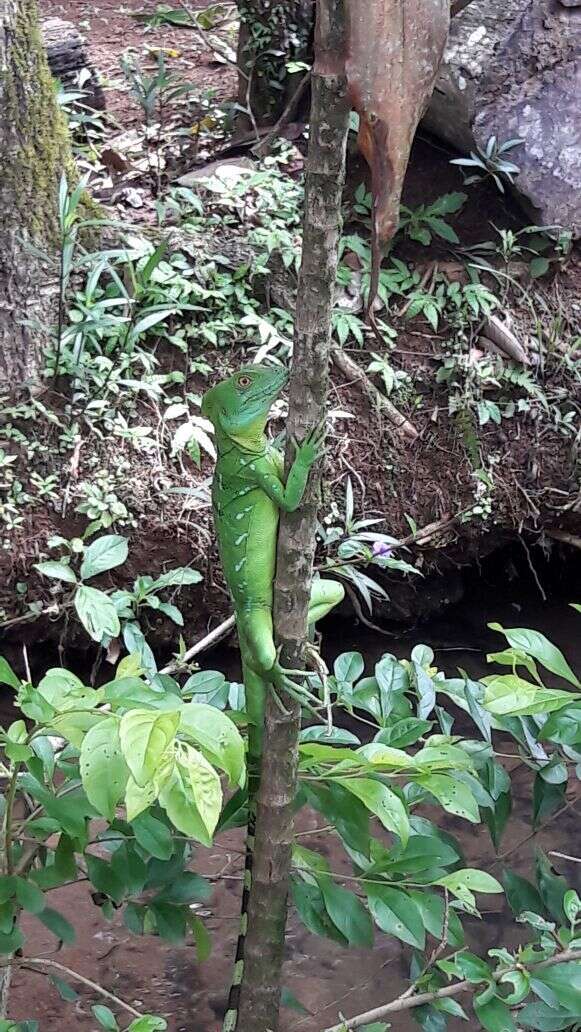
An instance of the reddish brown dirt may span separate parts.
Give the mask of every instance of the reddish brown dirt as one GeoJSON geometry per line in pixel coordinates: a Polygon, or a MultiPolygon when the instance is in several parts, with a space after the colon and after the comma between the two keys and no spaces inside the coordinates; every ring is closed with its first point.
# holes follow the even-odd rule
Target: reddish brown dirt
{"type": "MultiPolygon", "coordinates": [[[[160,4],[154,0],[101,0],[96,4],[83,0],[40,0],[41,16],[58,17],[74,23],[87,40],[90,59],[95,70],[102,76],[106,88],[107,108],[124,130],[140,120],[139,108],[128,93],[118,60],[125,51],[130,51],[147,64],[147,57],[154,48],[165,48],[168,52],[168,63],[171,71],[179,71],[187,81],[202,85],[213,85],[219,98],[231,95],[235,76],[230,66],[216,63],[211,54],[196,35],[189,30],[166,26],[147,29],[135,15],[152,14],[160,4]]],[[[206,0],[192,0],[190,7],[195,9],[207,6],[206,0]]]]}

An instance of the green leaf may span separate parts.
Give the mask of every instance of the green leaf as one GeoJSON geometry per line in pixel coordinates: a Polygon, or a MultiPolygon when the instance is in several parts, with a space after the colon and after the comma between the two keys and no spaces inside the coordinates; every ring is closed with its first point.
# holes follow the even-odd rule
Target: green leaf
{"type": "Polygon", "coordinates": [[[119,728],[119,735],[122,752],[128,767],[136,783],[142,787],[154,780],[164,756],[175,737],[180,718],[179,710],[162,712],[139,709],[131,710],[122,717],[119,728]]]}
{"type": "Polygon", "coordinates": [[[86,549],[80,572],[81,579],[85,580],[119,566],[127,560],[128,554],[128,540],[120,535],[105,535],[93,541],[86,549]]]}
{"type": "Polygon", "coordinates": [[[195,902],[207,902],[212,893],[212,887],[206,879],[196,873],[185,871],[164,888],[161,891],[155,899],[156,902],[165,902],[178,905],[189,904],[195,902]]]}
{"type": "Polygon", "coordinates": [[[116,638],[120,632],[120,623],[115,606],[110,597],[100,590],[84,585],[80,585],[75,594],[74,603],[79,619],[92,639],[99,644],[105,638],[116,638]]]}
{"type": "Polygon", "coordinates": [[[429,214],[436,213],[439,215],[450,214],[454,214],[460,210],[467,199],[467,194],[463,192],[457,191],[442,195],[429,207],[429,214]]]}
{"type": "Polygon", "coordinates": [[[456,966],[458,970],[464,978],[475,984],[482,982],[488,982],[491,978],[492,973],[490,967],[483,959],[468,951],[460,953],[456,957],[456,966]]]}
{"type": "Polygon", "coordinates": [[[537,828],[543,819],[561,806],[565,800],[566,782],[554,784],[546,781],[538,772],[534,779],[533,792],[533,827],[537,828]]]}
{"type": "Polygon", "coordinates": [[[18,925],[15,925],[13,929],[7,933],[0,933],[0,954],[4,955],[14,953],[24,945],[24,936],[18,925]]]}
{"type": "Polygon", "coordinates": [[[160,791],[159,800],[175,827],[184,834],[198,840],[209,847],[212,842],[212,836],[219,817],[222,803],[222,790],[218,775],[200,752],[183,743],[176,743],[176,762],[172,775],[160,791]]]}
{"type": "Polygon", "coordinates": [[[454,865],[460,858],[459,853],[452,848],[450,844],[435,836],[412,834],[405,848],[398,848],[390,851],[389,858],[385,864],[384,870],[390,877],[397,873],[413,875],[428,871],[432,868],[444,867],[454,865]]]}
{"type": "Polygon", "coordinates": [[[79,998],[78,994],[67,982],[55,975],[49,976],[49,980],[57,990],[61,998],[66,1002],[76,1002],[79,998]]]}
{"type": "Polygon", "coordinates": [[[158,590],[169,587],[180,587],[197,584],[202,581],[202,575],[197,571],[188,567],[183,568],[177,568],[161,575],[151,586],[152,591],[158,590]]]}
{"type": "Polygon", "coordinates": [[[101,1004],[97,1004],[90,1007],[95,1018],[101,1027],[107,1030],[107,1032],[118,1032],[119,1027],[113,1012],[107,1007],[101,1004]]]}
{"type": "Polygon", "coordinates": [[[37,915],[45,908],[45,898],[43,893],[33,881],[20,877],[16,877],[16,898],[21,907],[28,912],[37,915]]]}
{"type": "Polygon", "coordinates": [[[571,889],[566,892],[563,901],[563,907],[568,921],[573,925],[577,920],[578,915],[581,911],[581,900],[576,891],[571,889]]]}
{"type": "Polygon", "coordinates": [[[436,217],[429,217],[429,224],[431,231],[437,234],[441,238],[452,243],[459,243],[459,239],[454,229],[443,220],[436,217]]]}
{"type": "Polygon", "coordinates": [[[245,754],[244,742],[238,730],[230,718],[214,707],[199,702],[191,702],[180,710],[179,732],[194,742],[209,761],[226,772],[232,785],[240,784],[243,777],[245,766],[244,760],[245,754]]]}
{"type": "Polygon", "coordinates": [[[550,267],[550,261],[545,257],[539,256],[532,259],[529,266],[529,271],[532,278],[537,278],[546,274],[550,267]]]}
{"type": "Polygon", "coordinates": [[[415,781],[435,797],[446,811],[461,817],[473,823],[479,823],[479,813],[478,806],[474,797],[467,785],[445,774],[431,774],[418,776],[415,781]]]}
{"type": "Polygon", "coordinates": [[[119,733],[119,721],[114,716],[102,721],[91,728],[85,736],[81,748],[79,766],[82,783],[88,799],[99,813],[111,821],[114,817],[116,807],[124,794],[129,774],[128,768],[122,754],[119,733]]]}
{"type": "Polygon", "coordinates": [[[446,888],[455,895],[458,895],[460,889],[466,888],[473,893],[477,892],[490,894],[503,893],[503,887],[496,879],[486,872],[470,868],[464,868],[438,879],[437,884],[446,888]]]}
{"type": "Polygon", "coordinates": [[[369,815],[367,809],[360,800],[356,799],[342,786],[330,781],[326,783],[303,783],[302,790],[307,803],[324,816],[327,821],[331,822],[347,846],[367,856],[369,847],[369,815]]]}
{"type": "Polygon", "coordinates": [[[430,731],[432,727],[432,721],[420,720],[416,717],[410,717],[395,721],[396,722],[391,725],[381,730],[375,737],[375,741],[397,748],[402,749],[416,742],[422,736],[430,731]]]}
{"type": "Polygon", "coordinates": [[[294,994],[287,988],[283,987],[281,991],[281,1007],[293,1010],[302,1015],[309,1015],[310,1013],[300,1002],[294,994]]]}
{"type": "Polygon", "coordinates": [[[348,652],[342,654],[335,660],[333,669],[335,677],[339,681],[353,683],[361,677],[364,671],[364,663],[363,658],[359,652],[348,652]]]}
{"type": "Polygon", "coordinates": [[[553,872],[552,865],[541,849],[537,848],[535,852],[535,866],[537,883],[542,900],[550,914],[560,923],[564,923],[565,917],[563,906],[563,900],[568,887],[566,880],[562,877],[553,872]]]}
{"type": "Polygon", "coordinates": [[[501,1001],[497,996],[484,1004],[479,1005],[475,998],[474,1003],[474,1010],[483,1028],[491,1032],[516,1032],[516,1027],[509,1007],[501,1001]]]}
{"type": "Polygon", "coordinates": [[[350,945],[356,947],[373,947],[373,926],[369,915],[356,895],[335,882],[328,876],[321,876],[318,880],[327,913],[333,923],[347,940],[350,945]]]}
{"type": "Polygon", "coordinates": [[[483,705],[491,714],[499,716],[522,716],[548,713],[562,708],[578,696],[568,691],[541,688],[513,674],[507,674],[484,679],[485,686],[483,705]]]}
{"type": "Polygon", "coordinates": [[[529,911],[540,914],[544,912],[544,904],[535,886],[524,878],[509,868],[505,868],[502,877],[507,899],[514,916],[519,916],[522,912],[529,911]]]}
{"type": "Polygon", "coordinates": [[[405,892],[386,885],[373,884],[368,886],[366,890],[370,910],[377,925],[383,931],[418,949],[423,950],[425,945],[425,931],[422,916],[420,911],[410,896],[405,892]]]}
{"type": "Polygon", "coordinates": [[[314,725],[302,729],[300,733],[300,742],[322,742],[327,744],[344,745],[361,745],[360,741],[357,736],[343,728],[335,727],[331,728],[330,733],[327,726],[318,725],[314,725]]]}
{"type": "Polygon", "coordinates": [[[167,1028],[167,1022],[162,1018],[150,1015],[144,1015],[139,1018],[134,1019],[124,1032],[164,1032],[167,1028]]]}
{"type": "Polygon", "coordinates": [[[38,919],[54,934],[59,941],[69,945],[74,943],[76,937],[74,928],[59,912],[46,906],[38,915],[38,919]]]}
{"type": "Polygon", "coordinates": [[[16,689],[20,689],[20,682],[16,675],[5,658],[0,655],[0,684],[4,684],[16,689]]]}
{"type": "Polygon", "coordinates": [[[163,822],[149,814],[142,814],[131,822],[137,842],[147,853],[159,860],[166,861],[170,859],[174,851],[171,831],[163,822]]]}
{"type": "Polygon", "coordinates": [[[72,568],[64,563],[53,561],[45,561],[33,565],[35,569],[45,576],[63,581],[72,584],[77,584],[77,578],[72,568]]]}
{"type": "Polygon", "coordinates": [[[574,673],[560,650],[555,646],[540,632],[524,628],[514,628],[506,629],[497,623],[493,623],[488,626],[493,630],[498,631],[504,635],[512,647],[523,650],[526,654],[530,655],[544,666],[549,671],[566,680],[577,688],[581,688],[581,682],[574,673]]]}
{"type": "Polygon", "coordinates": [[[210,957],[212,950],[212,940],[205,926],[201,920],[196,914],[190,913],[189,920],[196,944],[196,956],[198,963],[202,963],[210,957]]]}
{"type": "Polygon", "coordinates": [[[291,881],[291,888],[292,898],[301,920],[308,930],[314,934],[334,940],[343,946],[347,946],[347,940],[333,923],[328,915],[320,886],[313,884],[308,884],[301,879],[293,877],[291,881]]]}
{"type": "Polygon", "coordinates": [[[535,973],[535,980],[547,986],[554,994],[560,1006],[564,1007],[574,1014],[581,1014],[581,961],[571,961],[551,967],[535,973]]]}
{"type": "MultiPolygon", "coordinates": [[[[441,940],[443,932],[445,913],[444,901],[440,895],[426,891],[410,890],[409,895],[420,911],[426,931],[437,940],[441,940]]],[[[448,933],[447,940],[450,945],[456,948],[464,946],[464,935],[461,923],[455,911],[450,909],[448,913],[448,933]]]]}
{"type": "Polygon", "coordinates": [[[361,800],[370,811],[377,816],[385,828],[397,834],[405,846],[409,837],[409,818],[404,804],[397,794],[381,782],[366,778],[336,778],[335,781],[361,800]]]}
{"type": "Polygon", "coordinates": [[[581,705],[569,705],[551,714],[543,725],[538,736],[541,740],[549,740],[561,744],[573,746],[581,743],[581,705]]]}
{"type": "Polygon", "coordinates": [[[96,890],[106,896],[110,897],[116,904],[120,904],[126,896],[125,872],[121,875],[113,868],[112,864],[92,854],[86,853],[85,858],[89,878],[96,890]]]}
{"type": "Polygon", "coordinates": [[[537,1030],[541,1032],[560,1032],[560,1030],[570,1029],[581,1020],[581,1012],[575,1015],[563,1008],[553,1008],[544,1003],[534,1002],[526,1005],[519,1013],[519,1025],[537,1030]]]}

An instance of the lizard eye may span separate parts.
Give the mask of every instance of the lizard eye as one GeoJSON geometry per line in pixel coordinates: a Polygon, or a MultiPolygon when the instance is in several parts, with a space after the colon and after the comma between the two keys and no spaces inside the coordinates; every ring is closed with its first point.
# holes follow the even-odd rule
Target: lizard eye
{"type": "Polygon", "coordinates": [[[248,375],[243,375],[238,378],[238,386],[245,388],[251,385],[251,379],[248,375]]]}

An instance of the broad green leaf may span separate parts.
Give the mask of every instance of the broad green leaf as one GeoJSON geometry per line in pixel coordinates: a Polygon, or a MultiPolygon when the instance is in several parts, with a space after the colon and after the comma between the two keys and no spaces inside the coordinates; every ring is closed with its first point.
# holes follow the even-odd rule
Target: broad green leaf
{"type": "Polygon", "coordinates": [[[472,983],[476,984],[490,980],[492,972],[488,964],[483,959],[468,951],[459,953],[456,957],[455,962],[457,968],[461,975],[472,983]]]}
{"type": "Polygon", "coordinates": [[[362,756],[367,760],[375,767],[391,771],[395,770],[399,771],[416,767],[416,757],[408,755],[405,751],[384,745],[378,742],[373,742],[360,747],[356,751],[356,756],[362,756]]]}
{"type": "Polygon", "coordinates": [[[476,999],[474,1001],[474,1009],[477,1017],[483,1028],[491,1032],[516,1032],[516,1026],[509,1007],[497,997],[493,997],[491,1000],[483,1004],[479,1005],[476,999]]]}
{"type": "Polygon", "coordinates": [[[432,868],[445,867],[455,864],[460,858],[458,853],[449,844],[434,836],[412,834],[405,848],[398,848],[391,850],[385,863],[384,870],[391,876],[396,873],[401,873],[412,875],[427,871],[432,868]]]}
{"type": "Polygon", "coordinates": [[[381,930],[396,937],[414,947],[423,951],[425,944],[425,931],[421,912],[407,893],[389,886],[374,884],[367,886],[367,897],[370,910],[376,923],[381,930]]]}
{"type": "Polygon", "coordinates": [[[327,822],[331,822],[347,846],[367,856],[369,847],[369,814],[367,808],[341,785],[329,781],[325,783],[303,783],[302,790],[307,803],[324,816],[327,822]]]}
{"type": "Polygon", "coordinates": [[[190,913],[189,920],[196,946],[196,958],[198,963],[202,963],[210,957],[212,950],[212,940],[202,920],[195,913],[190,913]]]}
{"type": "Polygon", "coordinates": [[[92,854],[86,853],[85,858],[89,878],[96,890],[112,899],[116,904],[120,904],[126,896],[127,890],[125,871],[119,872],[108,862],[92,854]]]}
{"type": "Polygon", "coordinates": [[[396,695],[406,690],[409,685],[409,677],[407,671],[395,657],[387,654],[375,665],[375,679],[379,688],[381,711],[384,721],[388,718],[393,709],[396,695]]]}
{"type": "Polygon", "coordinates": [[[485,688],[483,700],[483,707],[496,716],[521,716],[548,713],[562,708],[579,696],[569,691],[545,689],[526,681],[516,675],[509,674],[485,679],[485,688]]]}
{"type": "Polygon", "coordinates": [[[514,628],[506,629],[497,623],[492,623],[488,626],[493,630],[498,631],[505,636],[512,647],[523,650],[527,654],[531,656],[544,666],[549,671],[566,680],[577,688],[581,688],[581,682],[572,670],[560,650],[555,646],[540,632],[524,628],[514,628]]]}
{"type": "MultiPolygon", "coordinates": [[[[426,931],[437,940],[441,940],[443,932],[445,915],[445,907],[443,897],[433,892],[426,891],[410,890],[408,894],[420,911],[426,931]]],[[[448,932],[447,940],[450,946],[460,949],[464,944],[465,939],[463,929],[459,919],[455,911],[450,909],[447,916],[448,932]]]]}
{"type": "Polygon", "coordinates": [[[175,737],[180,718],[179,711],[160,712],[149,710],[136,709],[128,712],[120,719],[119,734],[122,752],[128,767],[136,783],[142,787],[154,780],[164,756],[175,737]]]}
{"type": "Polygon", "coordinates": [[[435,685],[432,679],[418,662],[414,661],[413,666],[416,689],[418,697],[418,706],[417,713],[418,719],[426,719],[434,709],[436,698],[436,690],[435,685]]]}
{"type": "Polygon", "coordinates": [[[38,915],[38,919],[55,935],[58,940],[68,945],[74,943],[76,937],[74,929],[70,923],[57,911],[46,906],[38,915]]]}
{"type": "Polygon", "coordinates": [[[63,581],[70,584],[77,584],[77,578],[74,572],[68,564],[55,561],[45,561],[33,565],[35,569],[45,576],[63,581]]]}
{"type": "Polygon", "coordinates": [[[496,879],[486,872],[471,868],[464,868],[438,879],[437,884],[446,888],[455,895],[458,895],[460,889],[466,888],[473,893],[501,893],[504,891],[502,886],[496,879]]]}
{"type": "Polygon", "coordinates": [[[38,684],[38,693],[59,713],[72,709],[77,710],[92,709],[102,701],[102,692],[85,686],[77,677],[68,670],[57,668],[50,668],[38,684]]]}
{"type": "Polygon", "coordinates": [[[568,1030],[581,1021],[581,1013],[573,1016],[569,1010],[561,1008],[553,1008],[544,1003],[534,1002],[526,1005],[519,1013],[519,1026],[535,1029],[539,1032],[560,1032],[560,1030],[568,1030]]]}
{"type": "Polygon", "coordinates": [[[120,623],[114,603],[109,596],[102,591],[85,585],[80,585],[75,594],[74,603],[78,617],[92,639],[100,644],[104,638],[116,638],[120,632],[120,623]]]}
{"type": "Polygon", "coordinates": [[[507,867],[502,876],[507,899],[514,916],[518,916],[525,911],[529,911],[540,914],[544,913],[544,905],[538,891],[532,883],[507,867]]]}
{"type": "Polygon", "coordinates": [[[170,859],[174,850],[170,829],[160,820],[149,814],[143,814],[132,820],[132,826],[137,842],[147,853],[161,861],[166,861],[170,859]]]}
{"type": "MultiPolygon", "coordinates": [[[[549,815],[559,808],[565,802],[565,793],[568,782],[554,784],[545,780],[538,772],[534,779],[533,792],[533,827],[537,828],[542,821],[549,815]]],[[[567,768],[564,766],[565,774],[565,778],[567,775],[567,768]]]]}
{"type": "Polygon", "coordinates": [[[461,817],[473,823],[479,823],[479,810],[475,799],[468,786],[450,776],[443,774],[428,774],[415,778],[415,782],[432,794],[440,803],[446,811],[461,817]]]}
{"type": "Polygon", "coordinates": [[[318,880],[327,912],[333,923],[345,937],[350,945],[356,947],[373,947],[373,927],[369,914],[355,894],[335,882],[328,876],[321,876],[318,880]]]}
{"type": "Polygon", "coordinates": [[[572,746],[581,744],[581,705],[568,705],[558,711],[551,714],[541,728],[538,737],[542,740],[550,740],[557,743],[572,746]]]}
{"type": "Polygon", "coordinates": [[[335,660],[333,669],[335,677],[339,681],[353,683],[360,678],[364,671],[364,663],[363,658],[359,652],[348,652],[342,654],[335,660]]]}
{"type": "Polygon", "coordinates": [[[396,722],[391,725],[381,730],[375,737],[375,741],[396,748],[402,749],[409,745],[414,744],[417,740],[432,729],[432,722],[424,720],[420,720],[416,717],[410,717],[395,721],[396,722]]]}
{"type": "Polygon", "coordinates": [[[10,933],[0,933],[0,954],[4,955],[14,953],[24,945],[24,936],[19,926],[16,924],[10,933]]]}
{"type": "Polygon", "coordinates": [[[535,980],[544,984],[554,993],[559,1005],[566,1008],[574,1014],[581,1014],[581,961],[571,961],[551,967],[535,973],[535,980]]]}
{"type": "Polygon", "coordinates": [[[115,815],[115,809],[124,794],[129,774],[128,768],[122,754],[119,733],[119,722],[117,718],[111,717],[100,722],[90,729],[85,736],[81,748],[79,766],[82,783],[88,799],[99,813],[111,821],[115,815]]]}
{"type": "Polygon", "coordinates": [[[205,845],[210,846],[212,842],[212,836],[219,817],[222,803],[222,790],[218,775],[201,753],[184,743],[176,743],[176,761],[172,775],[160,791],[159,800],[172,822],[182,833],[200,841],[205,845]]]}
{"type": "Polygon", "coordinates": [[[552,917],[561,923],[565,923],[565,916],[563,906],[563,900],[568,887],[566,880],[555,873],[549,860],[542,850],[538,848],[535,851],[535,867],[537,883],[542,900],[552,917]]]}
{"type": "Polygon", "coordinates": [[[357,736],[343,728],[334,727],[329,730],[326,726],[318,725],[314,725],[302,729],[300,735],[300,743],[313,742],[319,742],[337,745],[353,745],[357,746],[361,744],[357,736]]]}
{"type": "Polygon", "coordinates": [[[167,1022],[162,1018],[150,1015],[144,1015],[139,1018],[134,1019],[124,1032],[164,1032],[167,1028],[167,1022]]]}
{"type": "Polygon", "coordinates": [[[383,783],[367,778],[337,778],[336,782],[341,785],[363,802],[370,811],[377,816],[386,829],[397,834],[405,846],[409,837],[409,818],[404,804],[397,794],[383,783]]]}
{"type": "Polygon", "coordinates": [[[291,890],[293,902],[303,923],[311,933],[334,940],[343,946],[347,946],[347,940],[331,920],[326,909],[321,889],[318,884],[308,884],[301,879],[293,877],[291,881],[291,890]]]}
{"type": "Polygon", "coordinates": [[[207,902],[212,893],[212,888],[209,882],[201,876],[193,872],[185,871],[165,886],[155,898],[155,902],[163,902],[178,905],[190,904],[194,902],[207,902]]]}
{"type": "Polygon", "coordinates": [[[159,793],[155,781],[148,782],[144,787],[137,784],[131,775],[127,779],[125,794],[125,804],[127,820],[130,822],[134,821],[138,816],[151,807],[157,798],[159,793]]]}
{"type": "Polygon", "coordinates": [[[16,898],[21,907],[29,913],[37,915],[45,908],[45,898],[43,893],[34,882],[26,878],[16,877],[16,898]]]}
{"type": "Polygon", "coordinates": [[[177,568],[161,575],[152,585],[152,590],[158,590],[169,587],[181,587],[200,583],[202,579],[202,575],[197,571],[188,567],[183,568],[177,568]]]}
{"type": "Polygon", "coordinates": [[[91,1007],[94,1017],[102,1028],[106,1029],[106,1032],[118,1032],[119,1027],[113,1012],[107,1007],[100,1004],[96,1004],[91,1007]]]}
{"type": "Polygon", "coordinates": [[[179,728],[180,733],[195,743],[209,761],[226,772],[232,785],[240,784],[244,774],[244,742],[238,730],[230,718],[214,707],[193,701],[181,709],[179,728]]]}
{"type": "Polygon", "coordinates": [[[49,726],[59,735],[63,737],[74,746],[80,749],[86,733],[96,725],[108,718],[105,713],[87,709],[86,711],[81,710],[77,711],[72,708],[56,715],[49,721],[49,726]]]}
{"type": "Polygon", "coordinates": [[[10,666],[6,659],[2,656],[0,656],[0,684],[4,684],[16,689],[20,689],[20,681],[10,666]]]}
{"type": "Polygon", "coordinates": [[[85,580],[121,565],[128,559],[128,540],[120,535],[105,535],[93,541],[86,549],[80,571],[81,580],[85,580]]]}

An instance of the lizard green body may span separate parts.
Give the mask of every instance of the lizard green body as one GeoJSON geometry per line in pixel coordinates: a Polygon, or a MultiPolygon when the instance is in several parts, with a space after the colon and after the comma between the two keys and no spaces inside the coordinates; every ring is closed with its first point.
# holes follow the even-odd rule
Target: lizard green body
{"type": "MultiPolygon", "coordinates": [[[[300,505],[311,467],[321,455],[322,436],[319,430],[312,432],[296,450],[296,455],[285,484],[283,455],[269,444],[265,432],[270,408],[287,383],[287,373],[279,367],[247,366],[209,390],[203,398],[202,412],[215,427],[217,455],[212,491],[215,526],[223,570],[233,601],[239,638],[248,721],[248,832],[241,924],[233,982],[222,1032],[236,1032],[239,992],[243,971],[246,916],[251,877],[256,802],[260,773],[265,702],[268,689],[296,688],[278,661],[274,642],[272,613],[279,511],[293,511],[300,505]]],[[[341,584],[330,580],[315,580],[312,585],[308,624],[314,624],[342,600],[344,593],[341,584]]]]}

